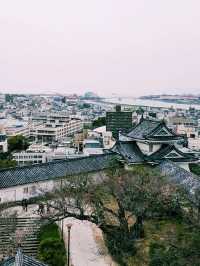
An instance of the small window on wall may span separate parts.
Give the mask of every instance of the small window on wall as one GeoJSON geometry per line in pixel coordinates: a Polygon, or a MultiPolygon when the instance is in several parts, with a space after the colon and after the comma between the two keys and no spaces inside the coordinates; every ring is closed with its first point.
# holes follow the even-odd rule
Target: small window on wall
{"type": "Polygon", "coordinates": [[[28,194],[28,187],[25,187],[23,190],[24,194],[28,194]]]}
{"type": "Polygon", "coordinates": [[[149,152],[153,152],[153,144],[149,144],[149,152]]]}
{"type": "Polygon", "coordinates": [[[36,186],[34,184],[31,188],[31,193],[34,194],[36,193],[36,186]]]}

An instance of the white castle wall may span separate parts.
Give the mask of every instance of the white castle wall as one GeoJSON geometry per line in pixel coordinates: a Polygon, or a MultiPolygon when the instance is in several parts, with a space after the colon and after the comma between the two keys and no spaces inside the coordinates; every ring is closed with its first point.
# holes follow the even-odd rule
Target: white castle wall
{"type": "MultiPolygon", "coordinates": [[[[50,180],[42,182],[33,183],[29,184],[15,186],[7,188],[1,189],[0,190],[0,203],[10,202],[19,201],[26,198],[27,199],[39,196],[47,192],[53,191],[52,190],[66,185],[65,178],[59,178],[55,180],[50,180]]],[[[105,180],[106,174],[102,171],[100,172],[92,173],[91,176],[93,178],[97,181],[95,182],[101,182],[104,178],[105,180]]]]}
{"type": "Polygon", "coordinates": [[[188,171],[189,172],[190,172],[189,165],[189,163],[185,162],[181,162],[183,163],[176,163],[178,166],[188,171]]]}
{"type": "Polygon", "coordinates": [[[137,142],[137,144],[142,152],[146,155],[149,155],[157,151],[161,148],[161,144],[152,144],[152,149],[150,152],[150,144],[148,143],[141,142],[137,142]]]}

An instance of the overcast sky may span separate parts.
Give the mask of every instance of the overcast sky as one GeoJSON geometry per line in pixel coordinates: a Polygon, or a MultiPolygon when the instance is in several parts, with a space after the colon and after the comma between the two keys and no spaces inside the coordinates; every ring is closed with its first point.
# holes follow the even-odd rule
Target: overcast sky
{"type": "Polygon", "coordinates": [[[0,92],[23,92],[36,93],[51,92],[70,93],[75,92],[79,94],[87,90],[92,90],[102,95],[108,95],[112,93],[135,96],[153,93],[167,92],[180,93],[189,92],[200,93],[200,0],[195,0],[0,0],[0,92]]]}

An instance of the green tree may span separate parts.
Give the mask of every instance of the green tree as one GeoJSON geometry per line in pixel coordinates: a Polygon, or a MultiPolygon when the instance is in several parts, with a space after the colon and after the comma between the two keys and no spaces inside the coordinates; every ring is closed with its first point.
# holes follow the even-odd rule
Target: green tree
{"type": "Polygon", "coordinates": [[[5,97],[5,101],[8,102],[13,103],[14,95],[10,94],[6,94],[5,97]]]}
{"type": "Polygon", "coordinates": [[[8,146],[9,152],[18,151],[26,150],[28,148],[29,144],[28,140],[27,139],[27,138],[22,135],[18,135],[16,136],[15,136],[8,138],[8,146]]]}
{"type": "Polygon", "coordinates": [[[66,253],[64,243],[60,236],[59,230],[57,225],[55,223],[51,223],[43,226],[41,228],[39,236],[40,242],[38,251],[38,255],[39,259],[51,266],[64,266],[66,263],[66,253]]]}
{"type": "Polygon", "coordinates": [[[189,164],[190,171],[195,174],[199,176],[200,176],[200,164],[191,164],[193,163],[189,164]]]}
{"type": "Polygon", "coordinates": [[[54,266],[64,266],[66,262],[66,258],[65,254],[66,252],[64,248],[64,245],[61,240],[52,238],[50,238],[43,240],[40,244],[39,249],[40,255],[40,259],[49,265],[54,266]]]}
{"type": "Polygon", "coordinates": [[[93,128],[102,127],[100,126],[105,126],[106,124],[106,117],[99,117],[99,118],[93,121],[92,124],[93,128]]]}
{"type": "Polygon", "coordinates": [[[12,167],[15,167],[17,164],[15,160],[11,160],[3,159],[5,160],[0,160],[0,169],[12,167]]]}

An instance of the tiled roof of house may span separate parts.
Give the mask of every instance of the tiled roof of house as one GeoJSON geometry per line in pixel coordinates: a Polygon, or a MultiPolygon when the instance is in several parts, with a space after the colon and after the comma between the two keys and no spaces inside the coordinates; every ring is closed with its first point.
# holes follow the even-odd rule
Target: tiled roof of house
{"type": "Polygon", "coordinates": [[[15,257],[11,257],[0,263],[0,266],[48,266],[48,265],[41,262],[33,258],[26,255],[25,256],[19,248],[15,257]]]}
{"type": "Polygon", "coordinates": [[[193,154],[189,153],[185,153],[181,151],[173,145],[171,145],[163,144],[160,149],[147,157],[147,161],[152,161],[159,162],[163,160],[166,157],[172,161],[177,162],[191,162],[199,160],[193,154]]]}
{"type": "Polygon", "coordinates": [[[172,182],[183,187],[188,193],[188,196],[189,194],[191,200],[195,203],[195,199],[196,199],[195,193],[199,193],[200,187],[200,178],[192,173],[180,167],[175,163],[171,161],[167,160],[163,160],[163,161],[158,167],[163,175],[167,176],[171,182],[172,182]]]}
{"type": "Polygon", "coordinates": [[[136,142],[124,142],[118,141],[114,146],[112,149],[112,151],[122,156],[122,157],[127,163],[131,164],[136,163],[140,163],[144,162],[144,156],[137,145],[136,142]]]}
{"type": "Polygon", "coordinates": [[[25,184],[54,179],[68,175],[74,175],[82,173],[86,173],[95,171],[99,171],[107,168],[110,166],[110,162],[116,155],[112,152],[100,155],[95,155],[87,157],[59,161],[48,163],[19,167],[11,168],[0,170],[0,189],[25,184]]]}

